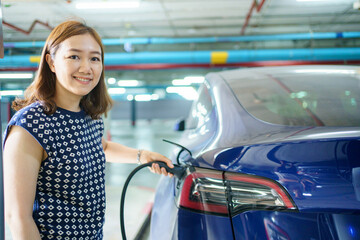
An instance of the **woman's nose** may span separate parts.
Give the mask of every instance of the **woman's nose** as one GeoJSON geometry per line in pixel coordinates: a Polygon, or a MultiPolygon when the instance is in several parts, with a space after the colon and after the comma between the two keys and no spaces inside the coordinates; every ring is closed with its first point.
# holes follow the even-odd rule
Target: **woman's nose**
{"type": "Polygon", "coordinates": [[[88,73],[92,72],[91,71],[91,66],[90,62],[86,60],[82,60],[80,64],[79,72],[88,73]]]}

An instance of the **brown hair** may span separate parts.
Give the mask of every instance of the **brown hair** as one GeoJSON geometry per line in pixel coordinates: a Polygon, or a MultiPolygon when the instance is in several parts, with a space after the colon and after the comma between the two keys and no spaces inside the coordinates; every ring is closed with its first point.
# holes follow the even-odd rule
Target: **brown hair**
{"type": "Polygon", "coordinates": [[[106,113],[111,107],[113,103],[107,91],[104,78],[104,48],[100,37],[94,29],[80,22],[71,20],[70,21],[66,21],[60,24],[52,30],[45,43],[41,56],[38,72],[33,82],[25,91],[25,99],[15,99],[12,105],[13,109],[17,111],[26,106],[38,101],[41,103],[44,108],[45,113],[52,114],[56,111],[57,106],[53,99],[55,92],[56,75],[51,70],[46,60],[46,54],[54,55],[62,42],[71,37],[78,35],[89,34],[94,38],[101,48],[102,66],[102,71],[99,82],[91,92],[82,98],[80,105],[83,110],[94,119],[98,119],[100,115],[106,113]]]}

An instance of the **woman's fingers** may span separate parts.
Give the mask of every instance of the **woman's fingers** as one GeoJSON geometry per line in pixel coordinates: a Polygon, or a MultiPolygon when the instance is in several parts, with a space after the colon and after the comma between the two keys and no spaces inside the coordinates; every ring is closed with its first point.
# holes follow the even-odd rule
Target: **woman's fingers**
{"type": "Polygon", "coordinates": [[[167,176],[168,174],[165,168],[161,168],[161,171],[164,176],[167,176]]]}
{"type": "Polygon", "coordinates": [[[164,162],[171,168],[175,167],[174,166],[171,160],[166,157],[162,155],[161,154],[161,159],[160,160],[164,162]]]}
{"type": "Polygon", "coordinates": [[[161,169],[160,166],[158,164],[154,163],[153,162],[151,169],[150,168],[151,172],[158,174],[163,174],[165,176],[173,177],[173,174],[170,173],[166,171],[166,169],[162,167],[161,169]]]}
{"type": "MultiPolygon", "coordinates": [[[[147,161],[145,162],[160,161],[161,161],[165,163],[168,167],[173,168],[174,166],[171,160],[164,156],[158,153],[144,150],[143,149],[141,157],[147,161]]],[[[151,166],[150,171],[157,174],[162,174],[162,175],[171,177],[174,175],[168,172],[167,172],[166,168],[160,168],[159,164],[155,163],[154,162],[151,166]]]]}
{"type": "Polygon", "coordinates": [[[154,163],[153,165],[152,163],[152,168],[156,174],[161,174],[161,170],[159,166],[159,165],[154,163]]]}

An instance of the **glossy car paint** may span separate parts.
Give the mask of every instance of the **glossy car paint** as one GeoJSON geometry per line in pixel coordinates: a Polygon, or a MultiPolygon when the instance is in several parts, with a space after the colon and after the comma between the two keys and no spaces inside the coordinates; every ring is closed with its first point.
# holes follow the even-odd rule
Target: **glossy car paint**
{"type": "MultiPolygon", "coordinates": [[[[193,157],[186,155],[181,159],[185,164],[227,172],[235,172],[255,175],[275,180],[285,188],[299,210],[285,212],[253,210],[227,217],[194,212],[177,207],[176,200],[177,180],[163,178],[157,192],[152,216],[151,239],[360,239],[360,157],[360,127],[319,127],[287,126],[266,123],[250,115],[239,103],[220,73],[207,74],[207,79],[214,106],[213,110],[201,128],[185,131],[180,143],[192,151],[193,157]]],[[[175,157],[178,149],[174,149],[175,157]]]]}

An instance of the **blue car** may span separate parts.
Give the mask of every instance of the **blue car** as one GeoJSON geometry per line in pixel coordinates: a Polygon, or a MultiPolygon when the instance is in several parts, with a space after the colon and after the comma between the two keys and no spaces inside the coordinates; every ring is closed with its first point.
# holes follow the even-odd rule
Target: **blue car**
{"type": "Polygon", "coordinates": [[[173,161],[187,168],[182,178],[162,178],[156,192],[151,219],[150,237],[155,240],[166,239],[196,240],[203,239],[225,240],[229,239],[322,240],[335,240],[360,239],[360,67],[352,66],[287,66],[285,67],[268,67],[233,70],[207,74],[204,84],[199,88],[198,95],[185,122],[185,129],[179,142],[184,148],[174,147],[173,161]]]}

